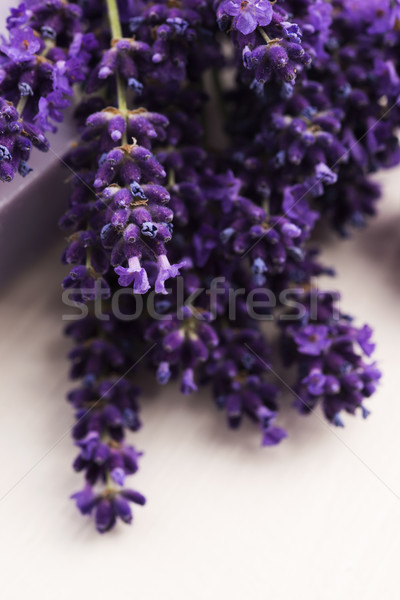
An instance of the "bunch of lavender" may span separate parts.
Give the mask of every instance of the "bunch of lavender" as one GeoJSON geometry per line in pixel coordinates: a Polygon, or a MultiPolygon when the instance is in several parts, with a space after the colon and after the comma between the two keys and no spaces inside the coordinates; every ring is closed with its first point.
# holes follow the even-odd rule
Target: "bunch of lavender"
{"type": "MultiPolygon", "coordinates": [[[[276,75],[271,81],[257,76],[260,65],[256,60],[255,80],[248,79],[249,61],[245,52],[238,57],[238,84],[231,94],[232,105],[230,127],[235,148],[241,147],[240,153],[229,152],[229,160],[239,162],[241,176],[251,188],[251,193],[267,196],[275,213],[290,188],[304,182],[302,198],[309,198],[319,214],[327,215],[340,234],[346,234],[349,225],[362,226],[366,216],[374,215],[376,201],[380,195],[378,186],[367,177],[368,173],[398,164],[400,155],[396,132],[399,122],[399,107],[400,81],[396,69],[398,42],[397,22],[398,2],[387,2],[382,6],[374,2],[364,4],[341,0],[331,4],[323,1],[285,2],[273,4],[273,10],[296,16],[296,33],[306,54],[312,57],[311,64],[305,68],[289,59],[285,65],[296,71],[296,86],[292,81],[282,83],[282,71],[276,64],[271,71],[276,75]],[[253,107],[252,111],[246,110],[250,102],[253,107]]],[[[228,0],[218,3],[217,15],[238,13],[230,23],[230,34],[239,49],[245,43],[258,56],[261,46],[267,54],[273,48],[284,50],[287,44],[286,29],[291,29],[285,20],[285,30],[271,43],[262,41],[261,30],[267,29],[258,16],[262,2],[236,2],[228,0]],[[250,34],[243,24],[244,20],[255,28],[250,34]]],[[[273,11],[269,26],[273,26],[277,17],[273,11]]]]}
{"type": "Polygon", "coordinates": [[[84,94],[75,114],[81,140],[69,153],[68,164],[73,173],[70,204],[60,223],[70,233],[62,261],[72,267],[62,286],[74,301],[87,304],[87,316],[66,328],[76,345],[71,352],[71,378],[81,383],[68,395],[77,415],[72,434],[79,451],[73,467],[85,475],[85,487],[73,496],[82,514],[94,513],[99,532],[111,530],[118,518],[128,523],[133,519],[129,502],[144,504],[144,496],[125,486],[126,478],[136,472],[141,453],[126,441],[126,432],[140,428],[137,375],[147,366],[162,385],[178,377],[183,395],[195,392],[200,385],[210,385],[216,406],[225,413],[229,427],[236,429],[246,416],[259,427],[263,446],[275,445],[288,435],[279,425],[279,388],[270,381],[277,360],[262,329],[262,320],[278,319],[284,362],[299,367],[294,389],[294,406],[304,415],[320,404],[328,422],[343,426],[343,412],[369,414],[363,400],[373,394],[381,373],[369,359],[374,349],[369,326],[357,328],[349,317],[337,309],[338,294],[316,291],[315,278],[333,271],[321,265],[312,244],[313,229],[324,214],[342,234],[349,224],[360,225],[372,213],[379,191],[367,175],[378,168],[397,164],[399,153],[395,131],[399,123],[398,2],[359,4],[345,0],[276,0],[160,0],[154,3],[109,0],[72,3],[36,0],[13,11],[9,20],[10,42],[3,42],[1,94],[4,108],[2,178],[10,179],[17,168],[24,173],[31,143],[47,148],[44,132],[62,117],[61,110],[69,103],[74,80],[81,82],[84,94]],[[206,115],[210,81],[220,127],[225,129],[225,147],[216,146],[206,115]],[[225,84],[232,62],[220,29],[228,34],[235,49],[235,83],[225,84]],[[118,318],[113,312],[115,293],[127,287],[118,318]],[[136,312],[139,296],[148,301],[139,318],[128,320],[125,316],[136,312]],[[99,300],[106,313],[97,315],[99,300]]]}

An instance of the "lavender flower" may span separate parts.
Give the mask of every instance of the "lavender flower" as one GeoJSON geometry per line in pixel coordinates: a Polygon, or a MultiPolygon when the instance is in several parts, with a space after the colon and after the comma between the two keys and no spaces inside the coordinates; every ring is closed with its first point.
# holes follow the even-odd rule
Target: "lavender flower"
{"type": "Polygon", "coordinates": [[[4,181],[12,180],[17,170],[25,177],[31,169],[27,165],[32,145],[43,151],[48,151],[49,145],[44,132],[57,130],[53,121],[60,122],[63,118],[63,111],[70,105],[73,92],[72,84],[85,80],[89,62],[97,44],[93,34],[85,32],[82,27],[82,12],[76,4],[59,1],[50,2],[38,1],[29,6],[23,4],[13,10],[7,22],[9,33],[9,40],[4,39],[0,45],[0,144],[2,151],[0,155],[0,178],[4,181]]]}
{"type": "Polygon", "coordinates": [[[141,494],[123,488],[127,476],[134,474],[139,469],[138,460],[142,454],[133,447],[125,443],[125,430],[137,431],[140,427],[139,410],[137,399],[139,390],[124,378],[124,373],[131,368],[134,351],[127,328],[123,328],[118,320],[109,315],[109,320],[101,321],[93,317],[87,317],[83,320],[75,322],[67,328],[67,332],[79,345],[69,354],[72,361],[71,378],[82,378],[81,386],[71,391],[68,398],[75,410],[76,418],[73,434],[79,453],[74,462],[74,469],[85,474],[85,488],[72,496],[83,514],[89,514],[95,509],[96,528],[102,533],[110,529],[115,523],[117,516],[127,523],[132,521],[132,516],[128,501],[144,504],[145,500],[141,494]]]}
{"type": "Polygon", "coordinates": [[[375,364],[367,362],[364,357],[369,358],[375,347],[370,341],[372,330],[366,326],[360,329],[354,327],[349,319],[335,310],[335,295],[328,293],[322,295],[311,292],[301,299],[306,311],[306,315],[302,323],[286,324],[283,329],[285,356],[287,364],[298,363],[299,379],[296,385],[295,407],[303,414],[311,412],[320,401],[326,418],[336,426],[344,426],[340,415],[341,411],[353,414],[358,408],[365,418],[370,412],[363,405],[364,398],[368,398],[375,390],[381,375],[375,364]],[[313,304],[318,310],[311,324],[311,315],[309,307],[313,304]]]}
{"type": "MultiPolygon", "coordinates": [[[[171,239],[173,211],[166,206],[180,179],[180,166],[170,159],[170,149],[173,145],[179,162],[181,149],[187,163],[192,160],[190,146],[185,157],[185,147],[193,129],[184,111],[193,106],[199,116],[201,105],[184,103],[184,110],[177,112],[180,102],[176,95],[176,83],[185,81],[186,69],[176,69],[177,44],[185,48],[188,37],[193,37],[194,32],[174,8],[156,14],[162,5],[155,5],[148,14],[146,9],[142,21],[143,41],[134,42],[128,38],[121,38],[101,55],[88,80],[87,89],[92,92],[101,88],[109,98],[107,104],[98,99],[84,101],[76,113],[81,126],[82,144],[70,153],[69,164],[79,175],[75,179],[69,208],[60,225],[73,231],[63,258],[68,264],[75,265],[72,270],[78,289],[72,292],[85,301],[93,300],[91,293],[84,295],[80,288],[89,274],[96,283],[99,279],[111,291],[119,285],[132,286],[135,293],[145,293],[152,285],[157,293],[166,294],[166,281],[178,277],[180,268],[189,266],[190,260],[169,261],[164,244],[171,239]],[[172,89],[168,77],[163,92],[171,109],[171,120],[158,112],[151,83],[160,78],[160,63],[164,73],[169,73],[174,81],[172,89]],[[130,96],[131,91],[140,92],[142,101],[153,108],[136,107],[130,96]],[[155,22],[159,28],[164,45],[153,41],[155,22]],[[159,148],[158,157],[151,151],[154,146],[159,148]],[[165,179],[167,174],[170,181],[167,189],[165,179]],[[166,22],[169,29],[166,33],[163,28],[166,22]],[[116,90],[118,106],[114,106],[116,90]]],[[[76,409],[77,422],[73,432],[80,452],[74,463],[75,470],[83,471],[90,487],[75,496],[79,509],[86,514],[94,510],[97,529],[102,532],[114,526],[117,515],[127,523],[132,519],[126,500],[133,500],[132,493],[124,489],[125,479],[136,471],[139,452],[124,443],[125,429],[138,430],[140,423],[136,399],[137,391],[124,377],[114,378],[131,366],[126,358],[137,353],[138,341],[149,335],[134,324],[131,336],[115,321],[111,327],[92,319],[80,327],[71,327],[70,332],[79,342],[69,357],[73,360],[72,376],[82,378],[82,385],[70,393],[69,398],[76,409]],[[98,492],[91,487],[100,485],[104,486],[98,492]]],[[[193,368],[188,364],[183,374],[182,391],[194,390],[193,368]]],[[[184,12],[188,23],[200,24],[200,16],[192,10],[184,12]]],[[[70,274],[63,283],[66,288],[72,285],[70,274]]],[[[134,297],[127,298],[126,303],[132,304],[134,297]]]]}
{"type": "Polygon", "coordinates": [[[181,392],[186,395],[198,390],[194,377],[196,371],[201,365],[211,357],[210,350],[218,345],[218,336],[211,323],[212,315],[202,310],[201,306],[194,307],[182,306],[176,314],[165,313],[169,320],[151,323],[145,333],[147,339],[156,343],[156,347],[152,355],[152,361],[157,367],[157,381],[161,384],[167,383],[172,375],[176,375],[180,372],[182,373],[181,384],[181,392]]]}
{"type": "MultiPolygon", "coordinates": [[[[289,14],[283,6],[271,3],[265,0],[250,0],[242,2],[227,0],[214,0],[217,18],[220,28],[224,30],[230,29],[237,51],[237,60],[241,62],[244,68],[251,73],[250,83],[252,88],[262,94],[264,83],[274,80],[292,85],[295,79],[297,71],[310,63],[311,58],[302,45],[302,31],[298,24],[290,20],[289,14]]],[[[248,80],[248,75],[243,76],[248,80]]]]}
{"type": "Polygon", "coordinates": [[[207,378],[212,377],[214,384],[214,396],[217,406],[226,411],[228,422],[231,428],[237,428],[241,423],[243,416],[246,415],[258,424],[262,435],[262,446],[276,445],[287,436],[285,431],[274,424],[277,414],[276,398],[278,391],[275,386],[265,381],[264,376],[269,363],[269,348],[262,336],[257,330],[242,328],[238,334],[228,330],[223,333],[221,343],[211,356],[210,363],[205,365],[205,374],[207,378]]]}
{"type": "Polygon", "coordinates": [[[81,491],[70,496],[76,501],[76,505],[83,515],[90,514],[95,510],[95,519],[96,527],[99,533],[104,533],[110,530],[115,524],[118,517],[125,523],[130,524],[133,518],[131,509],[129,502],[143,506],[145,503],[145,498],[139,493],[133,490],[127,489],[120,491],[115,491],[97,495],[93,491],[89,484],[81,491]]]}
{"type": "Polygon", "coordinates": [[[222,21],[225,15],[233,16],[232,26],[244,35],[250,34],[259,26],[268,26],[272,19],[273,11],[271,3],[267,0],[247,0],[243,1],[235,0],[224,0],[219,7],[222,21]]]}

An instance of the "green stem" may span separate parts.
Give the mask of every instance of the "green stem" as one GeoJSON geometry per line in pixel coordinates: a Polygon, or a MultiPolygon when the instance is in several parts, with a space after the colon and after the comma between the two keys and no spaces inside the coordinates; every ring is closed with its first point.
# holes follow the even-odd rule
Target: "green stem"
{"type": "Polygon", "coordinates": [[[263,38],[266,42],[268,45],[271,41],[271,39],[261,27],[258,27],[258,31],[263,38]]]}
{"type": "Polygon", "coordinates": [[[105,491],[110,494],[113,494],[117,492],[117,488],[116,488],[113,480],[112,479],[109,471],[107,471],[106,474],[106,489],[105,491]]]}
{"type": "Polygon", "coordinates": [[[107,9],[108,13],[108,17],[111,29],[111,34],[113,39],[117,39],[122,38],[122,30],[119,15],[118,8],[116,0],[106,0],[107,9]]]}
{"type": "Polygon", "coordinates": [[[126,113],[127,109],[127,106],[125,90],[125,86],[119,73],[118,72],[116,76],[117,94],[117,98],[119,109],[120,109],[122,113],[126,113]]]}
{"type": "Polygon", "coordinates": [[[260,34],[268,45],[271,44],[277,43],[282,41],[282,39],[280,38],[276,38],[272,39],[270,38],[262,27],[258,27],[257,29],[260,34]]]}
{"type": "Polygon", "coordinates": [[[16,107],[16,109],[21,117],[24,110],[28,100],[28,95],[24,96],[21,96],[16,107]]]}
{"type": "Polygon", "coordinates": [[[168,177],[168,187],[171,187],[175,185],[175,172],[172,168],[169,172],[168,177]]]}
{"type": "Polygon", "coordinates": [[[52,40],[46,39],[45,42],[45,48],[41,55],[42,56],[46,57],[48,53],[51,49],[55,47],[55,42],[52,40]]]}
{"type": "MultiPolygon", "coordinates": [[[[117,0],[106,0],[107,9],[111,32],[112,39],[120,39],[123,37],[117,2],[117,0]]],[[[117,98],[118,106],[122,113],[126,113],[127,109],[125,86],[119,73],[116,76],[117,98]]],[[[126,134],[124,134],[122,144],[126,144],[126,134]]]]}
{"type": "Polygon", "coordinates": [[[92,253],[91,248],[88,248],[86,254],[86,268],[88,269],[92,266],[91,261],[92,253]]]}

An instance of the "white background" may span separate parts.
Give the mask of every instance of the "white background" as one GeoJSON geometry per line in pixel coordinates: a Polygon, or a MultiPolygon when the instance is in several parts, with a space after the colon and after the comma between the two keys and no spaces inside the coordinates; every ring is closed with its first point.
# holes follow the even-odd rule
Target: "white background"
{"type": "Polygon", "coordinates": [[[132,478],[132,486],[146,494],[148,505],[136,508],[133,527],[120,526],[106,536],[98,536],[89,518],[80,517],[68,495],[81,487],[81,478],[69,467],[76,453],[68,432],[73,422],[72,410],[63,398],[70,385],[67,379],[69,342],[62,338],[60,283],[64,271],[58,263],[62,245],[53,248],[1,293],[0,455],[1,459],[0,500],[1,599],[10,600],[50,600],[130,598],[141,600],[266,600],[376,600],[397,600],[400,596],[400,399],[399,395],[400,349],[400,169],[381,176],[386,188],[380,216],[365,230],[344,243],[330,236],[324,260],[338,269],[335,286],[343,292],[343,309],[356,314],[360,325],[367,321],[375,327],[379,365],[384,372],[383,385],[367,406],[373,411],[368,421],[345,416],[346,429],[330,428],[318,414],[301,418],[290,407],[290,394],[284,394],[280,423],[289,430],[289,438],[276,448],[260,449],[258,431],[248,424],[236,433],[227,430],[222,414],[216,411],[206,390],[189,398],[181,396],[174,386],[161,390],[146,381],[142,413],[144,428],[131,439],[144,453],[139,474],[132,478]]]}

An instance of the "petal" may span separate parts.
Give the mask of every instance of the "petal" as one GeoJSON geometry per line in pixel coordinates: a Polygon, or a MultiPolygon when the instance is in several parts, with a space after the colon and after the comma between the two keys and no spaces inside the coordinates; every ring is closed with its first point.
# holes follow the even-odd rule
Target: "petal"
{"type": "Polygon", "coordinates": [[[257,20],[259,26],[265,26],[269,25],[272,19],[273,13],[272,5],[268,2],[259,2],[255,7],[255,13],[257,20]]]}
{"type": "Polygon", "coordinates": [[[114,482],[121,486],[124,484],[125,478],[126,477],[124,469],[120,467],[116,467],[111,471],[110,475],[114,482]]]}
{"type": "Polygon", "coordinates": [[[232,0],[230,2],[226,3],[223,7],[224,12],[228,15],[233,16],[235,16],[239,14],[241,10],[240,5],[240,1],[236,1],[232,0]]]}
{"type": "Polygon", "coordinates": [[[132,502],[143,506],[146,502],[146,500],[144,496],[138,492],[130,489],[126,489],[121,492],[122,496],[132,502]]]}
{"type": "Polygon", "coordinates": [[[115,511],[118,517],[124,522],[128,524],[132,522],[132,512],[129,504],[127,500],[121,496],[116,495],[113,501],[115,511]]]}
{"type": "Polygon", "coordinates": [[[125,287],[129,286],[132,282],[134,280],[135,274],[130,271],[129,269],[119,266],[114,269],[115,273],[119,276],[118,283],[120,286],[125,287]]]}
{"type": "Polygon", "coordinates": [[[244,35],[247,35],[251,33],[256,29],[257,25],[257,21],[254,16],[248,11],[241,11],[241,13],[234,19],[233,23],[234,27],[244,35]]]}
{"type": "Polygon", "coordinates": [[[96,527],[99,532],[103,533],[111,529],[115,523],[115,516],[113,506],[110,500],[102,499],[97,506],[95,517],[96,527]]]}
{"type": "Polygon", "coordinates": [[[72,495],[71,494],[71,498],[75,500],[77,507],[81,512],[83,514],[90,514],[93,508],[96,503],[96,499],[91,486],[87,484],[84,489],[72,495]]]}
{"type": "Polygon", "coordinates": [[[155,285],[155,289],[156,293],[168,294],[164,284],[166,280],[170,278],[174,278],[180,275],[179,269],[187,265],[187,262],[184,260],[177,264],[173,265],[168,264],[167,266],[160,265],[160,269],[158,273],[155,285]]]}
{"type": "Polygon", "coordinates": [[[140,270],[134,273],[134,284],[133,289],[134,293],[140,294],[144,294],[150,289],[150,285],[148,280],[148,276],[146,271],[143,267],[140,270]]]}
{"type": "Polygon", "coordinates": [[[278,427],[272,427],[263,432],[262,443],[263,446],[270,446],[278,444],[283,439],[288,436],[285,430],[278,427]]]}

